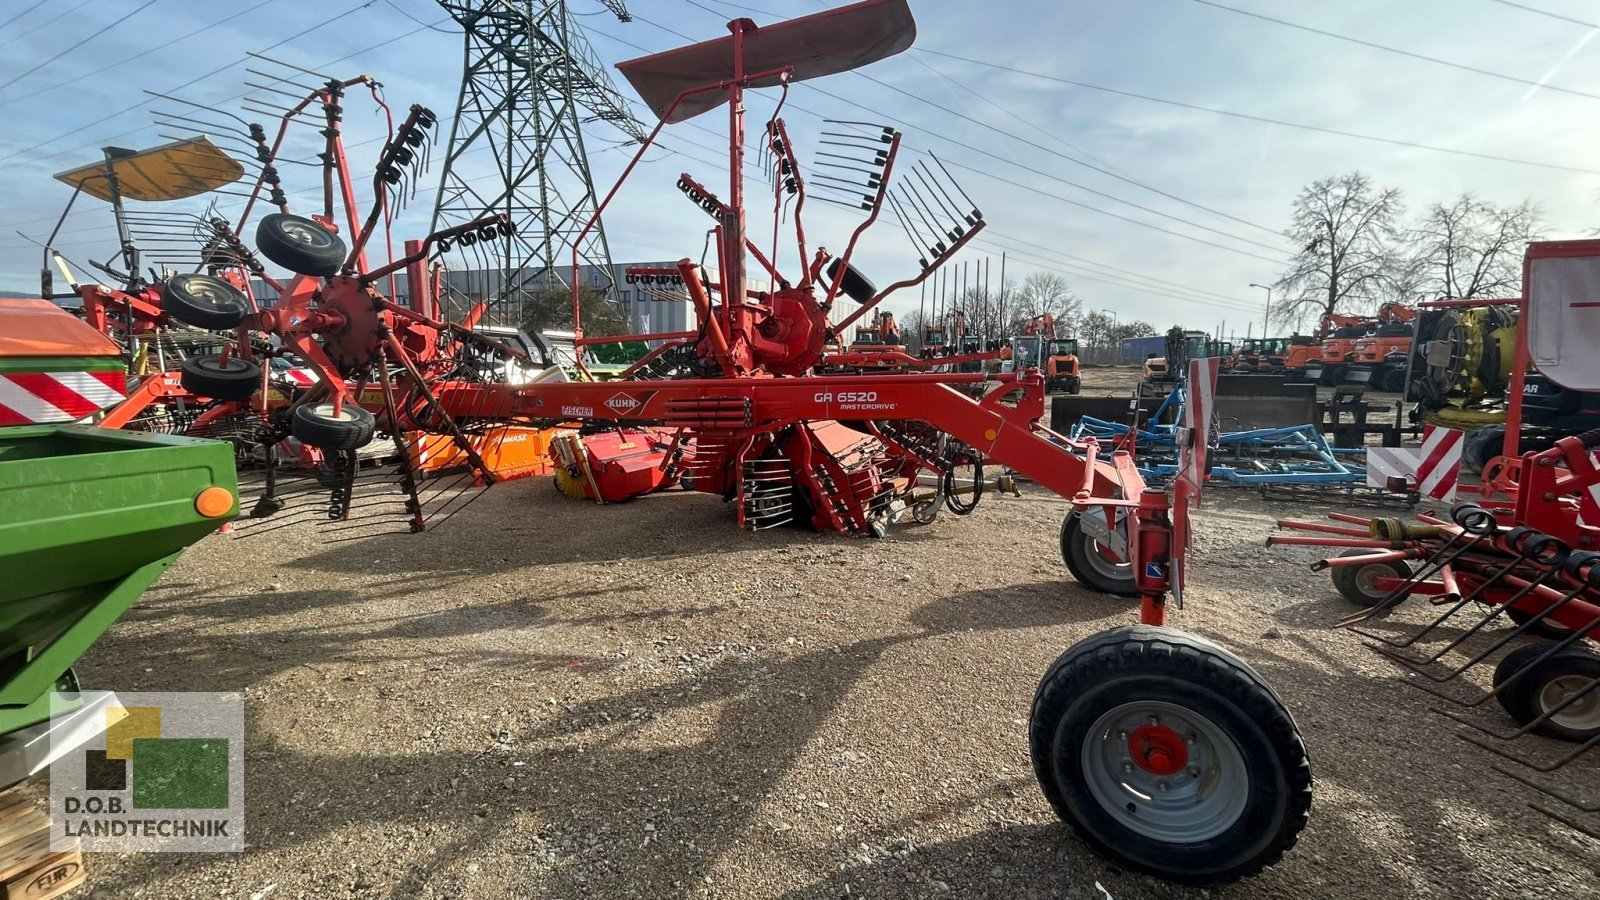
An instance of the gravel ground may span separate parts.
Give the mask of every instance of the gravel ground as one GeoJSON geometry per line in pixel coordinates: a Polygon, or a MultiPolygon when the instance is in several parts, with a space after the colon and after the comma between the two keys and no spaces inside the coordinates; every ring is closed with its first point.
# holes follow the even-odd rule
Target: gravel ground
{"type": "Polygon", "coordinates": [[[1262,548],[1273,516],[1321,514],[1214,491],[1199,518],[1188,605],[1172,621],[1238,651],[1272,683],[1295,713],[1312,755],[1317,790],[1311,823],[1285,861],[1256,878],[1205,893],[1122,872],[1089,852],[1054,816],[1033,782],[1024,725],[1036,681],[1062,649],[1095,631],[1136,620],[1131,603],[1086,592],[1068,579],[1056,547],[1065,504],[1036,490],[877,541],[786,530],[741,534],[717,498],[676,492],[603,507],[566,500],[540,478],[498,486],[435,533],[331,540],[308,524],[250,536],[213,536],[195,546],[81,662],[86,684],[123,690],[243,691],[247,699],[247,852],[237,855],[91,856],[89,895],[100,897],[822,898],[1487,897],[1595,897],[1595,846],[1528,808],[1530,793],[1491,770],[1492,756],[1454,738],[1457,728],[1352,635],[1329,628],[1349,608],[1305,565],[1316,553],[1262,548]]]}

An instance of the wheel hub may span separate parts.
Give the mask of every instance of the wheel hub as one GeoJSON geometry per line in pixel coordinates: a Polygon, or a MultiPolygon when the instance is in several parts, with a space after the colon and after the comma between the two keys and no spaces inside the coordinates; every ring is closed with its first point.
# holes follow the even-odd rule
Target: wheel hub
{"type": "Polygon", "coordinates": [[[1170,776],[1182,771],[1188,763],[1189,753],[1183,737],[1171,728],[1158,724],[1141,726],[1130,732],[1128,740],[1128,751],[1135,764],[1145,771],[1158,776],[1170,776]]]}
{"type": "Polygon", "coordinates": [[[1211,719],[1184,706],[1166,701],[1149,700],[1124,703],[1102,714],[1086,734],[1080,760],[1088,790],[1103,809],[1125,827],[1158,841],[1186,844],[1212,839],[1230,828],[1244,812],[1251,776],[1235,741],[1211,719]]]}
{"type": "Polygon", "coordinates": [[[1584,731],[1600,729],[1600,689],[1584,691],[1591,685],[1592,679],[1586,675],[1572,674],[1551,679],[1540,692],[1540,702],[1544,711],[1549,712],[1576,696],[1575,700],[1551,716],[1551,720],[1558,725],[1575,730],[1584,731]]]}

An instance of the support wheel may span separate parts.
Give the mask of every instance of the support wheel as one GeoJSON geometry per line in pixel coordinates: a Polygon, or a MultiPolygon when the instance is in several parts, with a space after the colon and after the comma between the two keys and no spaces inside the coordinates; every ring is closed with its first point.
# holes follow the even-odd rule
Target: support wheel
{"type": "Polygon", "coordinates": [[[256,242],[258,250],[272,262],[298,274],[321,277],[333,277],[341,270],[348,252],[343,240],[324,226],[309,218],[283,213],[274,213],[263,218],[257,227],[256,242]]]}
{"type": "Polygon", "coordinates": [[[1131,563],[1118,559],[1110,548],[1103,546],[1082,528],[1081,514],[1075,510],[1067,515],[1061,530],[1061,552],[1066,565],[1075,580],[1095,591],[1121,596],[1139,596],[1135,575],[1131,563]]]}
{"type": "Polygon", "coordinates": [[[1295,843],[1310,814],[1312,777],[1300,731],[1282,701],[1250,666],[1218,645],[1174,629],[1132,625],[1093,635],[1068,649],[1052,666],[1037,689],[1030,721],[1030,750],[1035,772],[1047,801],[1087,844],[1113,861],[1162,878],[1192,884],[1217,884],[1252,875],[1277,861],[1295,843]]]}
{"type": "Polygon", "coordinates": [[[249,305],[243,293],[226,281],[205,274],[188,273],[171,276],[161,287],[162,310],[170,317],[192,327],[209,330],[230,330],[239,326],[249,313],[249,305]]]}
{"type": "MultiPolygon", "coordinates": [[[[1343,598],[1356,605],[1369,608],[1378,605],[1388,596],[1389,591],[1375,586],[1375,579],[1383,577],[1411,578],[1412,570],[1405,562],[1397,560],[1360,565],[1333,567],[1330,572],[1333,585],[1343,598]]],[[[1340,554],[1340,558],[1369,555],[1370,551],[1359,548],[1353,548],[1340,554]]]]}
{"type": "Polygon", "coordinates": [[[221,400],[236,401],[248,400],[261,386],[262,368],[254,363],[237,357],[202,356],[188,358],[181,363],[180,383],[184,390],[199,397],[221,400]]]}
{"type": "MultiPolygon", "coordinates": [[[[1560,640],[1569,635],[1571,630],[1548,617],[1541,620],[1524,634],[1560,640]]],[[[1515,625],[1520,626],[1532,620],[1537,614],[1515,607],[1506,610],[1507,616],[1515,625]]]]}
{"type": "Polygon", "coordinates": [[[1526,726],[1558,707],[1570,697],[1578,697],[1537,726],[1534,731],[1550,737],[1581,743],[1600,736],[1600,686],[1594,686],[1600,675],[1600,657],[1583,650],[1565,649],[1552,653],[1552,644],[1540,643],[1521,647],[1505,656],[1496,667],[1492,681],[1496,688],[1506,685],[1496,696],[1501,705],[1518,726],[1526,726]]]}
{"type": "Polygon", "coordinates": [[[336,416],[331,402],[299,406],[294,409],[292,420],[292,434],[305,444],[327,450],[356,450],[371,442],[375,433],[375,416],[353,402],[344,402],[336,416]]]}

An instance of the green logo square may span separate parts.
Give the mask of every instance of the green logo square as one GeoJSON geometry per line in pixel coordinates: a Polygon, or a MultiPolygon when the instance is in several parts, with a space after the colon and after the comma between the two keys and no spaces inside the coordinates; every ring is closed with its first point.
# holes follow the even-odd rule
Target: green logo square
{"type": "Polygon", "coordinates": [[[135,738],[133,742],[132,800],[134,809],[226,809],[229,805],[229,741],[222,738],[135,738]]]}

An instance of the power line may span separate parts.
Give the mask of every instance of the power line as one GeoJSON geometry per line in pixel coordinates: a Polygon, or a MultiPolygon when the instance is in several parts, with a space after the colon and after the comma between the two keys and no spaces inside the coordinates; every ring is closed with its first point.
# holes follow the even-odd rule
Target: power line
{"type": "MultiPolygon", "coordinates": [[[[1197,210],[1201,210],[1229,221],[1258,229],[1278,238],[1278,231],[1246,219],[1238,218],[1238,216],[1230,215],[1221,210],[1214,210],[1214,208],[1206,207],[1205,203],[1198,203],[1167,191],[1163,191],[1158,187],[1151,186],[1135,178],[1130,178],[1114,171],[1110,171],[1109,168],[1103,168],[1073,157],[1044,144],[1039,144],[1022,137],[1021,135],[1014,135],[1009,131],[1003,130],[1003,128],[996,128],[988,122],[979,122],[979,120],[964,114],[937,102],[932,101],[921,94],[913,93],[897,86],[866,74],[859,69],[855,69],[850,72],[857,77],[864,78],[870,82],[899,94],[903,94],[919,102],[924,102],[935,109],[941,110],[945,115],[953,115],[958,118],[972,123],[980,128],[986,128],[1022,144],[1026,144],[1030,147],[1034,147],[1035,151],[1042,151],[1076,165],[1081,165],[1091,171],[1097,171],[1108,178],[1114,178],[1126,184],[1133,184],[1134,187],[1138,187],[1154,194],[1159,194],[1169,200],[1173,200],[1187,207],[1193,207],[1197,210]]],[[[976,91],[972,91],[964,85],[948,75],[945,75],[937,69],[927,65],[923,61],[923,66],[928,67],[928,70],[965,90],[969,91],[983,101],[1015,119],[1022,119],[1020,117],[991,99],[987,98],[976,91]]],[[[1089,191],[1093,194],[1098,194],[1110,200],[1116,200],[1121,203],[1128,203],[1129,207],[1140,208],[1148,213],[1155,213],[1155,215],[1165,216],[1166,214],[1144,207],[1139,207],[1138,203],[1132,203],[1109,194],[1102,194],[1102,192],[1091,191],[1088,187],[1077,186],[1080,191],[1089,191]]],[[[743,10],[749,13],[762,13],[762,10],[753,10],[747,6],[740,6],[735,3],[722,3],[722,5],[729,6],[735,10],[743,10]]],[[[704,6],[694,0],[684,0],[691,5],[697,6],[708,13],[717,14],[718,17],[721,14],[714,10],[710,10],[709,6],[704,6]]],[[[1198,227],[1207,227],[1192,223],[1183,223],[1198,227]]],[[[1218,234],[1226,234],[1226,232],[1218,232],[1218,234]]],[[[1247,239],[1236,239],[1239,240],[1249,240],[1247,239]]],[[[1229,237],[1234,237],[1234,235],[1229,235],[1229,237]]],[[[1262,245],[1262,247],[1267,247],[1267,245],[1262,245]]]]}
{"type": "Polygon", "coordinates": [[[1522,10],[1539,15],[1590,28],[1600,28],[1600,24],[1593,23],[1518,3],[1507,0],[1490,0],[1502,5],[1522,10]]]}
{"type": "Polygon", "coordinates": [[[0,29],[7,27],[42,6],[48,0],[36,0],[36,2],[17,13],[7,18],[4,22],[0,22],[0,29]]]}
{"type": "Polygon", "coordinates": [[[1195,104],[1109,87],[1058,76],[1013,67],[941,51],[914,47],[914,51],[967,63],[1095,91],[1176,107],[1262,123],[1404,147],[1486,160],[1583,174],[1600,175],[1600,171],[1565,165],[1527,160],[1424,144],[1417,142],[1347,131],[1195,104]]]}
{"type": "MultiPolygon", "coordinates": [[[[9,38],[4,41],[0,41],[0,47],[6,46],[30,34],[34,33],[85,6],[93,0],[82,0],[79,3],[36,25],[9,38]]],[[[21,17],[20,15],[13,18],[12,22],[21,17]]]]}
{"type": "MultiPolygon", "coordinates": [[[[141,51],[125,58],[42,89],[33,89],[17,97],[7,100],[0,100],[0,109],[25,99],[33,99],[40,95],[62,88],[134,61],[148,59],[148,51],[141,51]]],[[[222,19],[169,41],[169,45],[175,45],[225,24],[271,3],[274,0],[261,0],[256,4],[222,19]]]]}
{"type": "Polygon", "coordinates": [[[1558,86],[1433,57],[1279,19],[1215,2],[1211,0],[1192,0],[1199,4],[1257,19],[1290,28],[1434,64],[1547,90],[1600,100],[1600,95],[1558,86]]]}
{"type": "MultiPolygon", "coordinates": [[[[144,100],[111,114],[102,116],[77,128],[13,152],[0,158],[0,164],[18,157],[94,127],[110,119],[118,117],[146,106],[152,100],[144,100]]],[[[264,48],[262,52],[274,49],[327,26],[373,4],[378,0],[363,0],[351,8],[264,48]]],[[[164,92],[170,93],[184,89],[247,61],[250,57],[244,56],[164,92]]],[[[90,144],[71,148],[39,158],[47,159],[95,146],[90,144]]],[[[115,135],[107,140],[141,131],[150,126],[146,125],[134,130],[115,135]]],[[[13,168],[20,163],[13,163],[8,165],[0,165],[0,170],[13,168]]]]}
{"type": "Polygon", "coordinates": [[[6,82],[0,84],[0,91],[19,81],[46,68],[70,53],[76,52],[96,38],[159,1],[157,0],[146,0],[146,2],[96,31],[87,37],[76,41],[50,58],[20,73],[6,82]]]}
{"type": "MultiPolygon", "coordinates": [[[[1104,196],[1109,196],[1043,171],[1012,161],[993,153],[914,124],[831,93],[808,82],[800,86],[880,118],[901,124],[909,129],[955,145],[989,159],[1022,169],[1050,180],[1104,196]]],[[[1228,246],[1138,220],[1085,203],[1036,190],[1041,195],[1107,216],[1219,249],[1278,264],[1284,260],[1266,257],[1250,251],[1228,246]]],[[[1118,198],[1111,198],[1140,209],[1232,239],[1276,251],[1278,248],[1152,210],[1118,198]]],[[[649,53],[648,49],[601,31],[590,29],[595,33],[621,44],[649,53]]],[[[785,107],[823,119],[827,117],[790,100],[785,107]]],[[[692,41],[688,36],[635,14],[636,19],[692,41]]],[[[952,165],[1005,181],[973,167],[947,161],[952,165]]],[[[1036,189],[1014,181],[1008,183],[1032,191],[1036,189]]]]}

